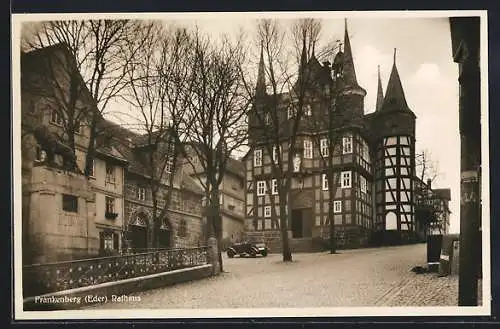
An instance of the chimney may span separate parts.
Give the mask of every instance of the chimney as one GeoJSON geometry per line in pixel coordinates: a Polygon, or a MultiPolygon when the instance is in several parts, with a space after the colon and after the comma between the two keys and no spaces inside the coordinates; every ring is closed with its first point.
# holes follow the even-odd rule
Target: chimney
{"type": "Polygon", "coordinates": [[[431,181],[432,182],[430,178],[428,178],[427,181],[427,186],[430,191],[432,189],[431,185],[431,181]]]}

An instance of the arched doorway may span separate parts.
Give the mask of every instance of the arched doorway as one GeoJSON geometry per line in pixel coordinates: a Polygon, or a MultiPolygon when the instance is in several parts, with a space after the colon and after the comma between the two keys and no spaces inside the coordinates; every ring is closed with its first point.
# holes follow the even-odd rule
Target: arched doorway
{"type": "Polygon", "coordinates": [[[395,213],[391,211],[386,214],[386,230],[397,230],[397,217],[395,213]]]}
{"type": "Polygon", "coordinates": [[[133,220],[129,225],[130,237],[131,248],[134,250],[144,250],[148,247],[147,243],[148,223],[148,216],[144,213],[138,213],[133,220]]]}
{"type": "Polygon", "coordinates": [[[171,231],[172,233],[171,227],[167,218],[164,218],[162,221],[159,232],[159,248],[170,248],[172,243],[171,238],[171,231]]]}

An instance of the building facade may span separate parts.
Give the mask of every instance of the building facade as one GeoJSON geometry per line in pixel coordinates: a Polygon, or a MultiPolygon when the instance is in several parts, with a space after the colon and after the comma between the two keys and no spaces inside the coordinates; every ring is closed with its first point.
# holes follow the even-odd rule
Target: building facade
{"type": "Polygon", "coordinates": [[[304,72],[308,72],[311,91],[303,100],[294,99],[294,93],[271,95],[266,93],[262,53],[254,107],[248,114],[250,123],[249,138],[250,150],[244,158],[246,173],[246,209],[245,224],[246,234],[249,238],[263,240],[275,250],[280,249],[279,216],[279,204],[288,200],[279,200],[276,180],[273,174],[271,157],[279,158],[287,169],[290,137],[287,133],[295,114],[288,104],[301,101],[305,102],[305,110],[296,131],[296,139],[292,178],[288,195],[290,213],[287,229],[293,251],[316,249],[315,241],[327,241],[330,233],[330,221],[334,221],[336,245],[340,248],[353,248],[367,246],[371,244],[397,244],[415,240],[414,196],[415,164],[415,116],[408,106],[396,64],[396,55],[384,97],[379,73],[379,81],[376,110],[366,115],[364,108],[365,89],[358,85],[349,37],[346,24],[343,48],[336,56],[331,67],[329,62],[320,64],[313,54],[309,59],[306,55],[305,44],[299,68],[299,81],[304,72]],[[334,182],[333,219],[328,216],[329,190],[324,158],[329,151],[329,129],[334,129],[324,123],[330,115],[335,122],[335,136],[332,159],[334,182]],[[269,147],[265,131],[274,128],[268,126],[268,120],[258,120],[257,116],[266,117],[270,115],[281,119],[283,131],[279,131],[279,150],[269,147]],[[267,106],[275,96],[284,104],[280,107],[267,106]]]}
{"type": "MultiPolygon", "coordinates": [[[[151,188],[142,148],[137,146],[141,143],[129,144],[130,140],[145,138],[99,116],[98,129],[104,133],[96,137],[95,150],[89,175],[84,175],[84,170],[90,135],[88,119],[97,106],[85,85],[70,53],[64,45],[56,45],[21,54],[22,171],[23,264],[42,263],[101,256],[114,255],[133,249],[143,250],[156,247],[152,240],[153,235],[151,188]],[[76,106],[65,107],[69,90],[75,91],[76,106]],[[74,138],[71,142],[68,134],[74,138]]],[[[160,228],[160,247],[168,248],[197,246],[204,243],[201,205],[203,192],[190,176],[174,169],[173,175],[172,200],[164,214],[160,228]]],[[[167,203],[162,198],[157,209],[163,209],[167,203]]],[[[164,195],[167,179],[166,175],[160,192],[164,195]]]]}
{"type": "Polygon", "coordinates": [[[22,139],[23,243],[24,263],[47,262],[97,256],[116,253],[121,247],[124,208],[123,197],[124,172],[127,162],[115,149],[107,147],[96,147],[96,154],[93,160],[92,171],[88,177],[83,175],[87,148],[89,143],[90,129],[86,121],[88,112],[78,112],[97,108],[78,74],[77,81],[72,76],[76,69],[73,65],[71,56],[63,45],[58,45],[21,54],[22,86],[21,106],[22,118],[22,139]],[[65,167],[67,160],[71,158],[72,150],[68,148],[68,131],[73,123],[64,107],[64,92],[69,90],[72,86],[79,91],[75,97],[76,104],[72,109],[72,115],[82,117],[77,127],[72,127],[75,132],[73,136],[75,164],[72,168],[65,167]],[[59,154],[54,154],[52,162],[52,153],[59,148],[59,154]]]}

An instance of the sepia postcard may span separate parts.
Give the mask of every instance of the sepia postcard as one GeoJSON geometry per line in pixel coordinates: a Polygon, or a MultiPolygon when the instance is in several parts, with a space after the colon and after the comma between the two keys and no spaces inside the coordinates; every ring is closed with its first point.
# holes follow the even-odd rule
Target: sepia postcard
{"type": "Polygon", "coordinates": [[[355,12],[277,12],[78,14],[12,14],[12,83],[14,206],[13,226],[14,319],[116,319],[381,316],[456,316],[489,315],[491,306],[489,183],[487,11],[359,11],[355,12]]]}

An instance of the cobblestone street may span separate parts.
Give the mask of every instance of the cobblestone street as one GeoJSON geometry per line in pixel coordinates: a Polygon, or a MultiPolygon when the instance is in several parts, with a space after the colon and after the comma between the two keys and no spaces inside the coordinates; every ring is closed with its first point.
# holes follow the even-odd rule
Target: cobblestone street
{"type": "MultiPolygon", "coordinates": [[[[425,244],[414,245],[371,249],[346,250],[332,256],[328,252],[305,254],[295,254],[293,263],[281,263],[281,254],[272,254],[265,258],[242,258],[224,259],[224,273],[216,277],[133,294],[141,297],[141,302],[129,305],[134,308],[240,308],[311,307],[386,306],[457,306],[458,277],[446,277],[440,278],[435,274],[415,274],[411,270],[415,265],[426,266],[426,249],[425,244]]],[[[118,304],[108,303],[104,305],[96,305],[88,308],[129,308],[128,304],[118,304]]]]}

